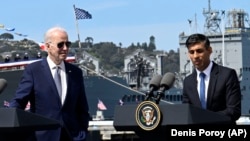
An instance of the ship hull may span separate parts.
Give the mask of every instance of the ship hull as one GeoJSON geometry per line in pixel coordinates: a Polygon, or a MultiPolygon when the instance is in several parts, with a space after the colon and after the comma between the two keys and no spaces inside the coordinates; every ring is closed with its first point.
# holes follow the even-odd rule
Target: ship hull
{"type": "MultiPolygon", "coordinates": [[[[85,89],[88,102],[90,111],[90,115],[95,115],[98,107],[97,108],[98,100],[101,100],[105,105],[107,109],[103,111],[104,117],[110,119],[108,118],[112,119],[114,114],[114,110],[115,106],[120,104],[120,101],[124,95],[140,95],[140,93],[135,92],[137,91],[132,91],[127,84],[125,79],[120,77],[115,77],[117,76],[105,78],[100,76],[84,76],[85,89]]],[[[1,76],[1,78],[5,79],[7,82],[7,86],[0,96],[0,105],[4,106],[4,101],[9,101],[13,98],[21,78],[23,71],[24,70],[15,70],[13,71],[6,71],[0,72],[1,76]]]]}

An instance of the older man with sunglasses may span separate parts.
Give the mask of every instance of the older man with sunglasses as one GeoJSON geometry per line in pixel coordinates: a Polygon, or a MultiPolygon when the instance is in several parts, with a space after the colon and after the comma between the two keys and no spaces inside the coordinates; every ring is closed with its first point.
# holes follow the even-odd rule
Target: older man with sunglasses
{"type": "Polygon", "coordinates": [[[68,35],[64,28],[58,27],[53,27],[46,32],[44,41],[48,52],[48,56],[40,61],[34,62],[26,67],[16,92],[15,96],[11,102],[10,106],[18,108],[25,109],[26,104],[30,101],[30,111],[48,118],[54,119],[59,121],[61,125],[61,128],[55,130],[37,131],[35,132],[34,136],[28,138],[33,141],[74,141],[72,140],[82,141],[86,140],[86,135],[89,121],[88,104],[86,98],[82,70],[72,64],[65,62],[71,43],[68,39],[68,35]]]}

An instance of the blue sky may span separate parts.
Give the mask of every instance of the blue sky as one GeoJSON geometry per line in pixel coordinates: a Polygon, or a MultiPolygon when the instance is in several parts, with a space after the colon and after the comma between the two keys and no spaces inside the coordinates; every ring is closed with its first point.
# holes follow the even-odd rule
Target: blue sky
{"type": "MultiPolygon", "coordinates": [[[[30,0],[21,1],[13,0],[6,0],[1,2],[0,15],[0,24],[3,24],[7,28],[15,28],[15,32],[20,33],[24,35],[28,35],[28,38],[39,42],[43,42],[43,36],[45,31],[50,27],[58,25],[63,27],[68,31],[71,41],[75,41],[78,40],[75,16],[73,8],[73,4],[77,7],[85,10],[92,14],[93,19],[86,19],[78,20],[78,25],[80,40],[83,41],[88,37],[92,37],[94,39],[94,43],[105,42],[112,42],[118,45],[121,41],[123,48],[133,44],[149,42],[150,36],[154,35],[157,50],[169,51],[171,49],[175,50],[179,47],[178,40],[179,33],[184,32],[188,34],[195,32],[204,32],[203,28],[205,19],[202,13],[204,8],[208,9],[208,0],[126,0],[42,0],[38,1],[30,0]],[[197,25],[191,29],[187,19],[196,20],[197,21],[197,25]]],[[[211,0],[211,9],[224,10],[241,9],[249,13],[250,13],[249,4],[250,4],[249,0],[211,0]]],[[[25,37],[14,35],[15,40],[20,40],[25,37]]],[[[1,29],[0,34],[5,33],[5,30],[1,29]]]]}

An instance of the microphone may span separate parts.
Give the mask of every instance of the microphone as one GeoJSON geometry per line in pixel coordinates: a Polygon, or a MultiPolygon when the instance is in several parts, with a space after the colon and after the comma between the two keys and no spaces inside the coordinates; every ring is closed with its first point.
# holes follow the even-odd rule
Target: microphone
{"type": "Polygon", "coordinates": [[[7,86],[7,81],[4,79],[0,79],[0,95],[7,86]]]}
{"type": "Polygon", "coordinates": [[[149,84],[149,89],[146,93],[145,100],[149,100],[152,96],[153,98],[153,93],[154,91],[159,89],[160,85],[160,80],[161,82],[162,76],[160,75],[155,75],[151,80],[149,84]]]}
{"type": "Polygon", "coordinates": [[[157,92],[156,100],[156,104],[159,104],[160,99],[164,96],[164,92],[169,89],[173,86],[175,80],[175,76],[174,73],[168,72],[169,73],[165,73],[160,83],[160,87],[158,91],[157,92]]]}

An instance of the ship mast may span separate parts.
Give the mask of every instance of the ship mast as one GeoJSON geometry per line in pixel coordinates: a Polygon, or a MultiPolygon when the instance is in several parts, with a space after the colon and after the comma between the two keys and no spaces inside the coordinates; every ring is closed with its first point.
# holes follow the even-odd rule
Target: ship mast
{"type": "Polygon", "coordinates": [[[205,33],[208,34],[212,34],[221,33],[220,26],[221,19],[219,15],[220,14],[219,11],[215,10],[212,10],[210,4],[210,0],[208,0],[208,10],[204,9],[203,10],[203,14],[205,17],[206,18],[204,26],[205,30],[205,33]]]}
{"type": "Polygon", "coordinates": [[[220,17],[224,17],[225,13],[224,9],[223,11],[222,9],[221,13],[217,10],[212,10],[211,8],[211,4],[210,0],[208,0],[208,9],[203,9],[203,14],[205,17],[206,18],[204,26],[206,36],[207,35],[218,35],[222,36],[222,46],[221,55],[220,53],[217,57],[218,62],[216,63],[221,63],[221,65],[225,66],[225,60],[226,56],[225,52],[224,35],[225,34],[224,27],[225,29],[223,18],[220,17]],[[221,24],[222,29],[221,31],[220,26],[221,24]]]}

